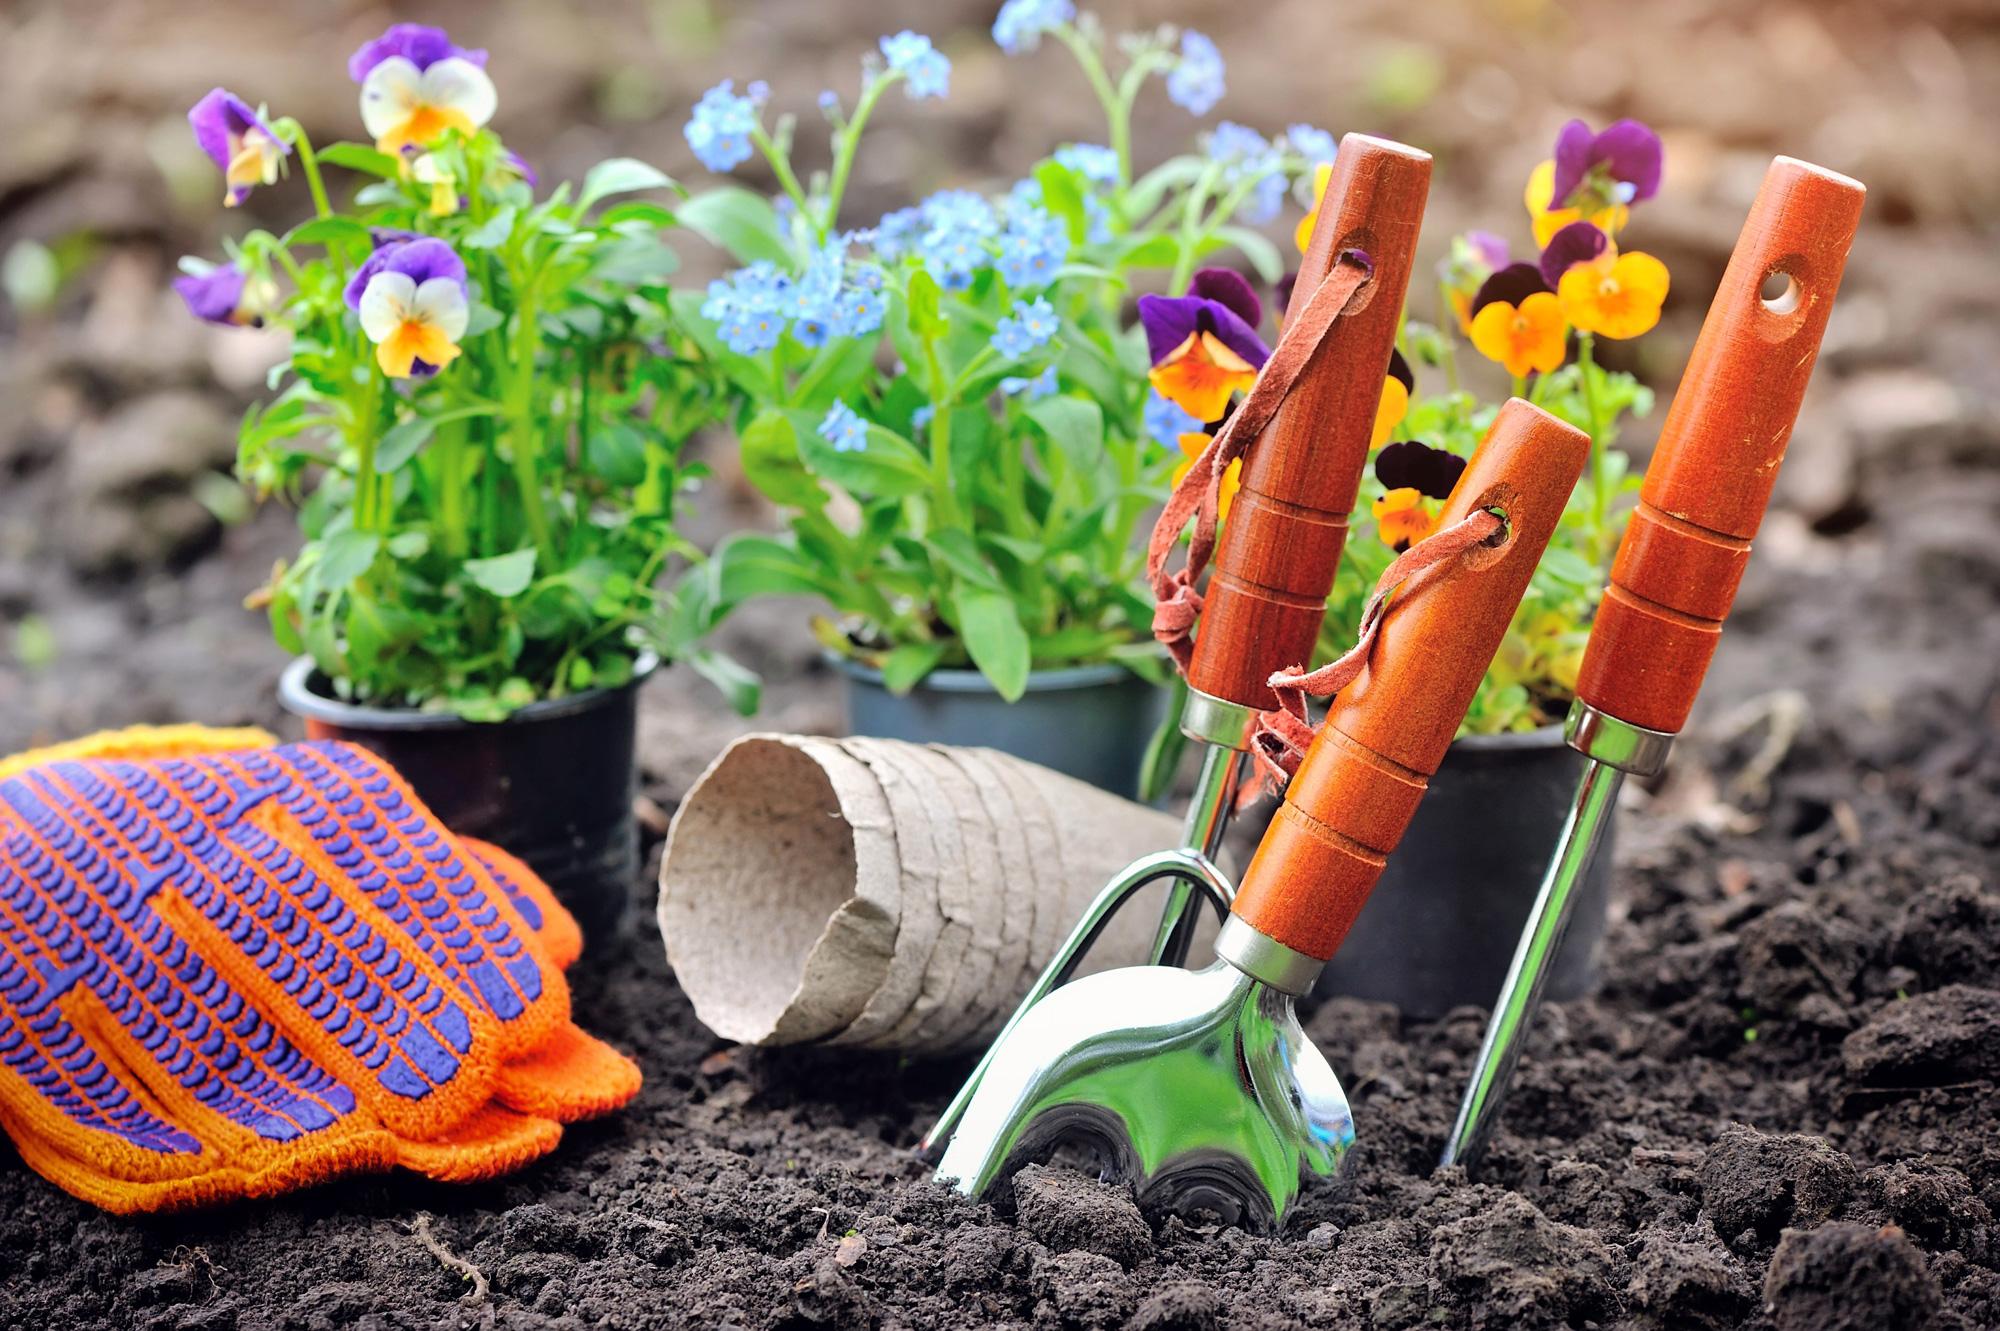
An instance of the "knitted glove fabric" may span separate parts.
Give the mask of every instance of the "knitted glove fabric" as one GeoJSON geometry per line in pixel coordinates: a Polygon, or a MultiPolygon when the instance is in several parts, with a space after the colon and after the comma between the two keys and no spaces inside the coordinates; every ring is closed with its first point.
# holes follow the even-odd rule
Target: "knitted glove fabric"
{"type": "Polygon", "coordinates": [[[576,924],[528,869],[496,848],[452,837],[381,760],[348,744],[312,743],[204,751],[192,727],[126,734],[0,763],[0,1119],[29,1165],[77,1196],[122,1213],[274,1193],[344,1173],[401,1165],[440,1179],[478,1179],[514,1168],[554,1148],[563,1123],[613,1109],[637,1094],[637,1066],[573,1025],[562,970],[582,949],[576,924]]]}

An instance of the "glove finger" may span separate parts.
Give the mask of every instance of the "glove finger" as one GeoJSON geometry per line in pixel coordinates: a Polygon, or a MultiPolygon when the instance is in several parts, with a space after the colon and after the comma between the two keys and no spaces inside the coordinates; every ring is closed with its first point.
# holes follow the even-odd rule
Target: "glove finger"
{"type": "Polygon", "coordinates": [[[35,809],[36,838],[53,850],[58,868],[50,889],[73,893],[92,916],[90,949],[110,963],[98,980],[145,993],[143,1004],[106,995],[107,1002],[174,1080],[199,1088],[223,1117],[271,1140],[317,1130],[352,1112],[358,1095],[376,1119],[402,1135],[433,1136],[488,1099],[502,1047],[493,1023],[413,948],[396,946],[399,928],[325,864],[315,873],[313,848],[262,792],[214,779],[231,776],[224,759],[206,758],[162,765],[60,763],[6,785],[20,807],[35,809]],[[286,840],[306,842],[304,855],[293,854],[286,840]]]}
{"type": "Polygon", "coordinates": [[[636,1062],[570,1023],[530,1054],[502,1066],[496,1084],[496,1098],[513,1109],[567,1122],[603,1115],[626,1104],[640,1091],[641,1074],[636,1062]]]}
{"type": "Polygon", "coordinates": [[[539,875],[522,861],[497,845],[461,834],[458,839],[480,869],[484,871],[537,939],[543,954],[553,966],[565,970],[581,956],[584,941],[580,926],[539,875]]]}
{"type": "Polygon", "coordinates": [[[490,1178],[513,1170],[552,1151],[561,1139],[562,1125],[551,1118],[516,1112],[497,1103],[488,1102],[438,1138],[424,1140],[402,1139],[395,1144],[395,1162],[434,1179],[451,1182],[467,1182],[490,1178]]]}

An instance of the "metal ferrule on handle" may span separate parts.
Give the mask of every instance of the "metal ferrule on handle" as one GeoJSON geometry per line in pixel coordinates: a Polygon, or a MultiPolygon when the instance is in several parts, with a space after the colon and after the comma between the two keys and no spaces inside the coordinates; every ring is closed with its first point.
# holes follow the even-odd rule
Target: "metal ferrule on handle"
{"type": "Polygon", "coordinates": [[[1440,1164],[1474,1165],[1491,1134],[1582,882],[1610,818],[1625,773],[1650,776],[1661,770],[1703,681],[1762,519],[1816,357],[1865,196],[1857,181],[1784,156],[1773,161],[1734,251],[1668,416],[1593,627],[1566,731],[1567,742],[1590,759],[1502,987],[1440,1164]],[[1786,276],[1786,291],[1774,300],[1762,296],[1769,277],[1786,276]]]}
{"type": "Polygon", "coordinates": [[[1513,399],[1502,410],[1444,506],[1439,527],[1455,525],[1483,508],[1505,517],[1498,540],[1424,572],[1393,593],[1365,670],[1335,697],[1242,882],[1217,950],[1225,960],[1273,988],[1302,993],[1340,943],[1402,835],[1471,702],[1581,471],[1590,443],[1583,433],[1523,400],[1513,399]]]}

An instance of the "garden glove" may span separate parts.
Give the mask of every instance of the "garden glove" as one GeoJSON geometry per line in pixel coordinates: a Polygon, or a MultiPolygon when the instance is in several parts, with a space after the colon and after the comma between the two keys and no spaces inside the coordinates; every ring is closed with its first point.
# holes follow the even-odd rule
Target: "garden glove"
{"type": "Polygon", "coordinates": [[[27,1164],[73,1194],[121,1214],[275,1193],[338,1175],[399,1165],[442,1180],[484,1179],[552,1150],[563,1123],[617,1108],[638,1092],[638,1067],[572,1024],[563,970],[582,950],[578,927],[529,869],[496,848],[452,836],[378,757],[337,742],[276,745],[260,733],[177,727],[112,734],[0,762],[0,1118],[27,1164]]]}

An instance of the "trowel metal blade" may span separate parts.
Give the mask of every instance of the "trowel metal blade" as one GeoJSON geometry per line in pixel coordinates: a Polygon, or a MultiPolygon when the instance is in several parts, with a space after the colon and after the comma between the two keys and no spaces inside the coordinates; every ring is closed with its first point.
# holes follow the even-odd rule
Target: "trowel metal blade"
{"type": "Polygon", "coordinates": [[[1061,1152],[1081,1153],[1105,1177],[1125,1182],[1147,1211],[1212,1212],[1225,1221],[1264,1231],[1275,1227],[1297,1194],[1303,1177],[1331,1175],[1353,1138],[1351,1114],[1338,1078],[1299,1027],[1291,999],[1220,962],[1198,973],[1159,965],[1124,968],[1078,979],[1042,999],[1001,1043],[940,1164],[937,1175],[970,1195],[983,1195],[1021,1166],[1061,1152]]]}

